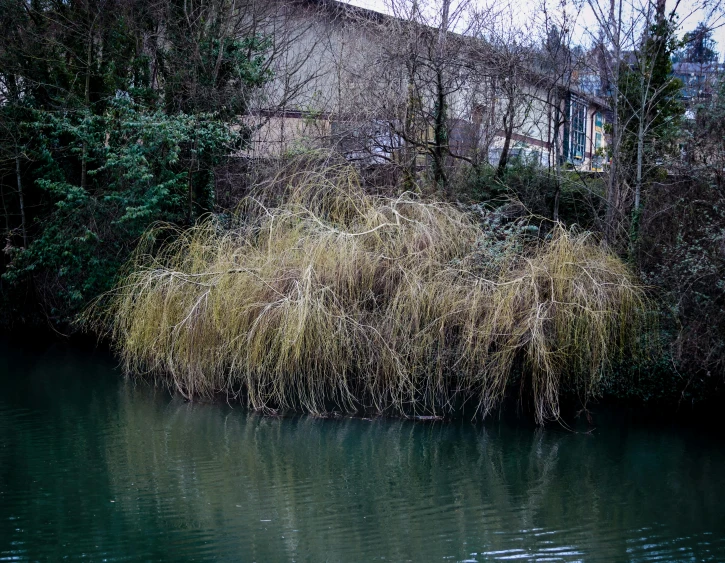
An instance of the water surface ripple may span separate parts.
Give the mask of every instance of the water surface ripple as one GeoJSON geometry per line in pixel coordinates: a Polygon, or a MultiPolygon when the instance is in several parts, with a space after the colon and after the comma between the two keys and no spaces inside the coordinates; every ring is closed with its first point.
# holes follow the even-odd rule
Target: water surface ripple
{"type": "Polygon", "coordinates": [[[119,376],[112,359],[105,355],[56,346],[31,348],[0,340],[0,561],[47,561],[85,559],[92,561],[679,561],[725,561],[725,456],[720,439],[693,430],[619,424],[601,428],[589,436],[552,428],[543,430],[497,423],[413,423],[409,421],[262,417],[224,404],[191,404],[143,384],[136,385],[119,376]]]}

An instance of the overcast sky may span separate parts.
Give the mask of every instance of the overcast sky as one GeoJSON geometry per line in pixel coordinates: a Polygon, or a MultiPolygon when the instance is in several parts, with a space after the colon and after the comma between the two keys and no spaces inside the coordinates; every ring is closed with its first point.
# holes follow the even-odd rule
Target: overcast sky
{"type": "MultiPolygon", "coordinates": [[[[695,7],[704,4],[714,5],[718,0],[680,0],[677,12],[680,20],[679,36],[695,28],[698,23],[708,18],[708,14],[701,10],[695,10],[695,7]]],[[[575,3],[582,6],[574,33],[575,41],[586,46],[590,43],[590,33],[596,29],[596,20],[591,9],[586,0],[577,0],[573,2],[569,0],[562,0],[569,4],[568,11],[571,13],[575,11],[575,3]]],[[[719,58],[722,62],[725,51],[725,18],[721,9],[718,14],[710,14],[709,22],[711,26],[715,28],[713,35],[717,43],[717,49],[720,54],[719,58]]],[[[513,0],[514,8],[517,18],[524,26],[534,18],[536,7],[540,5],[540,0],[513,0]]],[[[362,7],[382,12],[388,12],[387,6],[390,0],[341,0],[362,7]]],[[[547,0],[552,11],[562,4],[561,0],[547,0]]],[[[506,0],[474,0],[482,5],[497,1],[505,5],[506,0]]],[[[667,0],[667,7],[670,11],[677,0],[667,0]]],[[[629,2],[637,2],[642,0],[625,0],[625,5],[629,2]]],[[[608,6],[609,0],[598,0],[608,6]]],[[[720,0],[724,5],[725,0],[720,0]]]]}

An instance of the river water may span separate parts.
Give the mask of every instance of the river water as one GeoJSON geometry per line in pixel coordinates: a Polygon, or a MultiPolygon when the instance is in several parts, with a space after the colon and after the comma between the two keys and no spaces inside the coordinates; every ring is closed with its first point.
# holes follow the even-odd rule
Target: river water
{"type": "Polygon", "coordinates": [[[108,354],[53,345],[30,347],[0,340],[0,561],[48,561],[84,559],[91,561],[487,561],[508,560],[563,561],[725,561],[725,453],[722,438],[691,429],[616,423],[582,434],[555,427],[544,430],[502,423],[438,422],[263,417],[226,404],[190,404],[163,391],[122,378],[108,354]]]}

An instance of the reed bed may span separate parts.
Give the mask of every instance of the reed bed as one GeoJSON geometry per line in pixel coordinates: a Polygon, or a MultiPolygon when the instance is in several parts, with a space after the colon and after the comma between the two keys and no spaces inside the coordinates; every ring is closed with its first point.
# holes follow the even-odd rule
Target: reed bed
{"type": "Polygon", "coordinates": [[[628,354],[643,353],[637,346],[650,319],[647,297],[623,263],[587,233],[576,234],[556,225],[548,240],[525,244],[525,250],[491,258],[477,250],[486,234],[467,214],[446,203],[424,201],[409,192],[393,199],[364,194],[354,171],[342,165],[320,172],[306,170],[287,180],[287,190],[273,208],[256,197],[247,198],[224,226],[218,217],[209,217],[186,231],[158,225],[141,244],[117,288],[94,305],[86,316],[96,329],[110,335],[128,373],[150,375],[166,382],[189,398],[226,394],[244,398],[253,409],[294,409],[319,414],[332,410],[393,412],[401,415],[446,414],[469,400],[484,417],[495,409],[516,380],[523,400],[532,402],[538,423],[559,417],[559,397],[563,389],[580,393],[584,400],[593,395],[612,362],[628,354]]]}

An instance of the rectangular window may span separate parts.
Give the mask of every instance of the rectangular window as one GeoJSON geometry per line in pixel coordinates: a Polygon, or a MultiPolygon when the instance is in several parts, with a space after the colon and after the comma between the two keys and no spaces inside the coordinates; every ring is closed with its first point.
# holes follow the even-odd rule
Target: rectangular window
{"type": "Polygon", "coordinates": [[[571,107],[571,132],[570,136],[571,142],[571,148],[570,155],[572,159],[579,160],[583,160],[585,151],[586,141],[586,105],[578,101],[572,100],[571,107]]]}

